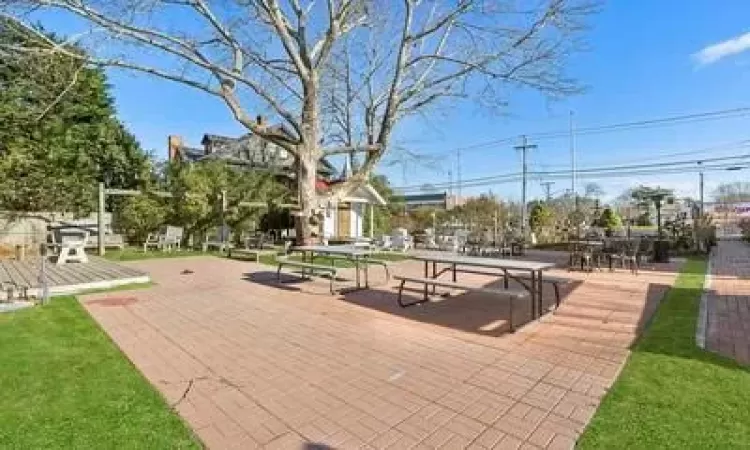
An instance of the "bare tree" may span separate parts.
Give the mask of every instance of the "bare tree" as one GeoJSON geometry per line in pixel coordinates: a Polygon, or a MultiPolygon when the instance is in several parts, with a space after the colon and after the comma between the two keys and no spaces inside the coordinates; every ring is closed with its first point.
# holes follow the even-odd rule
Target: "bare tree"
{"type": "Polygon", "coordinates": [[[52,10],[77,17],[85,26],[62,44],[54,43],[39,31],[34,44],[2,49],[1,53],[16,52],[58,53],[90,63],[133,70],[202,90],[224,102],[238,122],[261,138],[285,149],[296,158],[300,209],[298,236],[305,240],[310,238],[320,202],[315,190],[316,167],[320,158],[328,155],[362,153],[362,162],[347,182],[336,185],[328,195],[341,197],[363,182],[388,149],[395,125],[407,116],[428,113],[429,108],[449,99],[472,99],[484,105],[503,105],[509,88],[522,86],[556,97],[575,93],[579,88],[563,71],[566,58],[577,47],[586,16],[594,10],[588,0],[541,0],[524,2],[513,0],[67,0],[0,0],[0,14],[38,32],[32,24],[40,11],[52,10]],[[269,112],[283,123],[283,129],[255,121],[251,110],[269,112]],[[73,51],[69,44],[85,48],[86,52],[73,51]]]}

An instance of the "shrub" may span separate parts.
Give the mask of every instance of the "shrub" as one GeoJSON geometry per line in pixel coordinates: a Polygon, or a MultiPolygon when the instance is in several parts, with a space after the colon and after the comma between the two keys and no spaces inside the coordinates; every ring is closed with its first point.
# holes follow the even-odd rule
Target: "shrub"
{"type": "Polygon", "coordinates": [[[145,194],[129,197],[124,201],[118,217],[118,224],[131,242],[139,244],[143,243],[146,239],[149,233],[155,232],[164,223],[166,216],[166,210],[160,201],[145,194]]]}
{"type": "Polygon", "coordinates": [[[750,242],[750,219],[741,219],[738,225],[741,231],[743,241],[750,242]]]}

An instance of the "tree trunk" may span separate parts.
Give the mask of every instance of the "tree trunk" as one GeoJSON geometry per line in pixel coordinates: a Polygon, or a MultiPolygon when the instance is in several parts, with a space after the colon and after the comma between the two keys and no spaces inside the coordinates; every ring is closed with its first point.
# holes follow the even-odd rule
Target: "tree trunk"
{"type": "Polygon", "coordinates": [[[313,216],[318,208],[316,188],[317,174],[317,166],[320,155],[319,143],[318,96],[318,81],[314,76],[303,83],[304,101],[301,113],[301,143],[298,147],[297,156],[297,186],[300,208],[295,217],[296,245],[309,245],[318,243],[318,235],[320,226],[318,217],[313,216]]]}
{"type": "Polygon", "coordinates": [[[318,158],[315,149],[305,148],[298,159],[297,178],[300,208],[295,217],[296,245],[308,245],[317,244],[320,224],[318,218],[314,215],[317,208],[316,178],[318,158]]]}

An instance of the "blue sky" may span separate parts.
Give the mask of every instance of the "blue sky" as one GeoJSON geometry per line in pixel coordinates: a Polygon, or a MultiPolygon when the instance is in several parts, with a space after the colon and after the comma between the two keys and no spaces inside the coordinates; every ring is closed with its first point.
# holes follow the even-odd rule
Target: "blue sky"
{"type": "MultiPolygon", "coordinates": [[[[675,0],[645,1],[611,0],[593,20],[588,39],[591,50],[575,56],[570,63],[570,73],[588,87],[586,93],[563,101],[550,102],[532,92],[512,92],[506,112],[497,116],[464,103],[439,111],[426,122],[414,120],[400,124],[396,135],[402,145],[425,156],[420,161],[436,161],[437,167],[411,162],[406,166],[407,185],[449,182],[448,172],[456,173],[454,149],[503,138],[567,129],[570,109],[575,112],[576,127],[586,127],[750,106],[750,47],[750,35],[703,53],[703,64],[696,54],[702,49],[750,33],[750,3],[746,0],[703,0],[675,0]]],[[[180,85],[113,70],[110,77],[119,115],[144,146],[160,157],[166,156],[166,141],[169,134],[181,135],[190,144],[198,145],[203,133],[235,135],[243,132],[220,101],[180,85]]],[[[659,156],[750,139],[750,115],[738,118],[677,126],[577,137],[577,161],[580,168],[612,164],[667,160],[659,156]]],[[[461,151],[462,179],[467,179],[520,171],[520,157],[512,147],[518,142],[461,151]]],[[[617,179],[588,180],[600,183],[607,197],[614,197],[630,185],[641,183],[674,188],[682,195],[697,196],[697,173],[617,179]]],[[[530,170],[566,169],[570,165],[568,139],[542,140],[529,157],[530,170]]],[[[490,190],[507,198],[520,199],[520,182],[462,189],[464,195],[490,190]]],[[[719,182],[747,179],[749,171],[707,173],[706,177],[707,193],[719,182]]],[[[403,167],[382,165],[378,171],[388,174],[395,186],[403,185],[403,167]]],[[[707,151],[705,157],[750,153],[750,148],[707,151]]],[[[540,179],[529,180],[530,196],[541,196],[540,179]]],[[[552,192],[570,187],[570,180],[556,180],[552,192]]],[[[693,159],[699,154],[672,159],[693,159]]]]}

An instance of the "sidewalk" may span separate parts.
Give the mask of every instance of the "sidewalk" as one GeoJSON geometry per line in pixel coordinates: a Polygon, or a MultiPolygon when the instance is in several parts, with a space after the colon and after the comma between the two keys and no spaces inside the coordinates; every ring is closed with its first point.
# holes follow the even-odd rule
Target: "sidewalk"
{"type": "Polygon", "coordinates": [[[706,339],[706,348],[711,351],[716,352],[733,359],[742,364],[750,365],[750,246],[740,241],[720,241],[712,259],[712,268],[711,273],[712,279],[710,291],[707,296],[707,313],[708,319],[706,339]]]}

